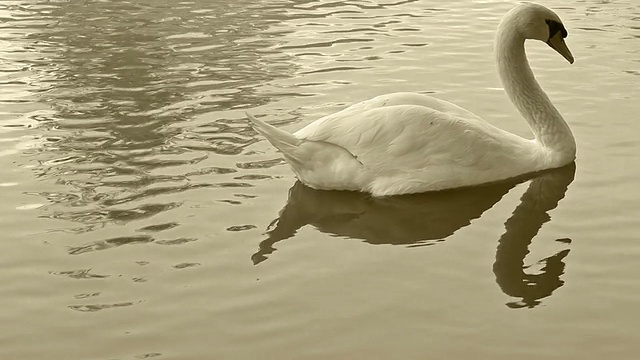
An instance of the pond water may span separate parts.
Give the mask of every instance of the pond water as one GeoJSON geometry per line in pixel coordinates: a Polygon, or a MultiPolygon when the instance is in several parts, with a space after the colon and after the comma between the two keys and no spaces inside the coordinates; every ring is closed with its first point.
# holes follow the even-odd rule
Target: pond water
{"type": "Polygon", "coordinates": [[[563,18],[576,62],[572,66],[541,42],[526,45],[531,64],[542,85],[572,128],[579,147],[575,165],[533,178],[471,189],[379,199],[355,193],[315,191],[298,184],[281,155],[249,127],[243,113],[247,110],[290,132],[354,102],[397,90],[425,92],[460,105],[505,129],[528,137],[529,130],[503,92],[493,64],[493,34],[501,16],[515,4],[510,1],[319,0],[253,1],[67,1],[7,0],[0,2],[0,227],[0,359],[365,359],[636,359],[640,328],[640,203],[638,155],[640,151],[640,5],[637,1],[545,0],[563,18]]]}

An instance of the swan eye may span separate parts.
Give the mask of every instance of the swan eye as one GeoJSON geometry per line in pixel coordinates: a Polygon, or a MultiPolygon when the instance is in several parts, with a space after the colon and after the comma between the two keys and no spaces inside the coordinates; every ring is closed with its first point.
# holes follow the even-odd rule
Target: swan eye
{"type": "Polygon", "coordinates": [[[561,32],[562,38],[566,38],[568,36],[568,32],[567,31],[561,23],[554,20],[551,20],[547,19],[545,21],[549,28],[549,39],[556,35],[559,32],[561,32]]]}

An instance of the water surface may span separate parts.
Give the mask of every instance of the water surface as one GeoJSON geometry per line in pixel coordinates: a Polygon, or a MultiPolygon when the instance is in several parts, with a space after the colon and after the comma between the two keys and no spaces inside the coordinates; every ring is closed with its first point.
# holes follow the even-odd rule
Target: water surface
{"type": "Polygon", "coordinates": [[[280,154],[250,128],[243,117],[246,110],[290,131],[355,102],[393,91],[422,91],[460,105],[505,129],[528,137],[528,129],[503,93],[493,65],[492,40],[499,18],[515,4],[509,1],[183,1],[16,1],[0,3],[0,227],[4,232],[0,246],[0,359],[386,359],[463,358],[486,359],[635,359],[637,350],[640,291],[640,216],[637,161],[640,105],[640,5],[627,1],[546,1],[564,19],[576,64],[570,65],[541,42],[526,45],[536,76],[572,128],[578,143],[577,164],[533,177],[472,189],[378,199],[355,193],[315,191],[298,184],[280,154]]]}

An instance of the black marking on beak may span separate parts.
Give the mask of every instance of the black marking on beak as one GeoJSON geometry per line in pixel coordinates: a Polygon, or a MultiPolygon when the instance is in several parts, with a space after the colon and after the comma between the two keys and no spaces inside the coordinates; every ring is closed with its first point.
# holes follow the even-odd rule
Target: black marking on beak
{"type": "Polygon", "coordinates": [[[565,28],[560,22],[552,20],[545,20],[545,21],[549,28],[549,37],[546,43],[557,52],[565,58],[568,62],[572,64],[574,60],[573,56],[567,47],[564,41],[568,34],[565,28]]]}
{"type": "Polygon", "coordinates": [[[562,38],[567,38],[568,34],[567,30],[564,28],[563,24],[554,20],[551,20],[547,19],[545,21],[549,28],[549,37],[547,41],[547,42],[554,36],[559,32],[561,32],[562,38]]]}

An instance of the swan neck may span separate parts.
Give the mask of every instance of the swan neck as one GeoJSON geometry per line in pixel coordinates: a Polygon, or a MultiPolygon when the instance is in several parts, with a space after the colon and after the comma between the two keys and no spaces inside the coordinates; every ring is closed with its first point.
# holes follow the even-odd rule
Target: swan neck
{"type": "Polygon", "coordinates": [[[511,101],[530,126],[537,142],[552,153],[562,165],[574,160],[575,156],[575,141],[570,129],[559,112],[551,102],[536,80],[527,60],[524,43],[526,39],[507,18],[500,24],[496,38],[496,60],[501,81],[511,101]]]}

